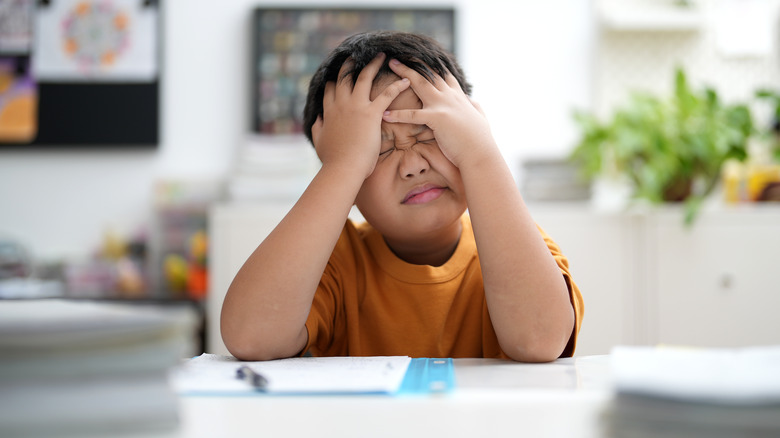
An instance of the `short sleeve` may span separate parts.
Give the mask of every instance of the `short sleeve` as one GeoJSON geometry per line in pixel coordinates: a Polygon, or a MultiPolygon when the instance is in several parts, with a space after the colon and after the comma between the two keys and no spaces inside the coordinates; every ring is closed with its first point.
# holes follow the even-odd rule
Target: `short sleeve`
{"type": "Polygon", "coordinates": [[[355,271],[355,259],[353,247],[350,241],[358,236],[353,223],[349,222],[345,226],[329,259],[315,293],[310,311],[305,324],[308,336],[307,344],[300,354],[309,354],[320,356],[346,354],[346,344],[347,340],[345,334],[346,318],[344,308],[344,290],[354,283],[355,271]]]}
{"type": "Polygon", "coordinates": [[[576,348],[576,343],[581,324],[584,314],[584,302],[580,290],[573,280],[570,272],[568,259],[562,253],[559,247],[542,228],[537,226],[551,254],[554,258],[563,276],[567,286],[572,307],[574,311],[575,321],[574,327],[572,333],[566,346],[560,357],[572,357],[576,348]]]}

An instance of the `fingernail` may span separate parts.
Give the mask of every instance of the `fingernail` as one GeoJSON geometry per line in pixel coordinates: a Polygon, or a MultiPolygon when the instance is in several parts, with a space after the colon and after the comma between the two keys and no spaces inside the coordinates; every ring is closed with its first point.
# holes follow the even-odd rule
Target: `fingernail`
{"type": "Polygon", "coordinates": [[[396,59],[392,59],[390,62],[391,64],[396,65],[400,64],[400,62],[396,59]]]}
{"type": "Polygon", "coordinates": [[[383,115],[385,116],[389,116],[390,115],[390,111],[384,111],[383,115]]]}

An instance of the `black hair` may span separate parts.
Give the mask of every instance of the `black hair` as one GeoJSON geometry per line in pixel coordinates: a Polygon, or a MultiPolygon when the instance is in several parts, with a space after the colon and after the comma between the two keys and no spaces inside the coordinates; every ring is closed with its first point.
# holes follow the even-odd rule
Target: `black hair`
{"type": "Polygon", "coordinates": [[[424,35],[406,32],[388,31],[370,31],[350,36],[331,52],[315,72],[310,83],[303,115],[303,130],[308,140],[312,142],[311,129],[317,118],[323,114],[323,99],[326,82],[336,82],[340,79],[349,79],[353,85],[361,70],[380,53],[386,53],[385,60],[375,80],[393,72],[387,64],[391,59],[395,59],[432,81],[433,77],[431,70],[443,78],[447,72],[453,75],[466,95],[471,95],[471,85],[466,81],[465,76],[454,56],[433,39],[424,35]],[[338,78],[341,67],[350,56],[353,62],[352,67],[343,78],[338,78]]]}

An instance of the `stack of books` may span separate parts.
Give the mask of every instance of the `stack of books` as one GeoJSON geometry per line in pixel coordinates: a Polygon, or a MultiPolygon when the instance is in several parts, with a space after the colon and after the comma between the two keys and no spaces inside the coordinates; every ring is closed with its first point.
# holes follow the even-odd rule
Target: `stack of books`
{"type": "Polygon", "coordinates": [[[170,431],[178,427],[178,402],[170,384],[169,373],[187,352],[191,352],[196,318],[192,310],[65,300],[21,300],[17,301],[0,301],[0,436],[87,436],[94,434],[146,433],[170,431]]]}
{"type": "Polygon", "coordinates": [[[247,202],[263,202],[294,201],[299,198],[318,169],[320,164],[313,146],[301,135],[297,136],[259,136],[250,138],[243,147],[239,150],[234,168],[227,182],[227,194],[230,201],[247,202]]]}
{"type": "Polygon", "coordinates": [[[664,347],[616,347],[611,354],[612,373],[616,394],[604,417],[606,436],[626,438],[677,437],[780,437],[780,346],[763,346],[737,349],[708,349],[664,347]]]}

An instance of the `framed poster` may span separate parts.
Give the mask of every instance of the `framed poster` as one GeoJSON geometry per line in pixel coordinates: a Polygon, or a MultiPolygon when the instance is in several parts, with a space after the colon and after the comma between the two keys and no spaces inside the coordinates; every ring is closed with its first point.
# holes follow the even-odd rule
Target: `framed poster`
{"type": "Polygon", "coordinates": [[[18,149],[87,147],[92,148],[112,148],[117,146],[156,147],[159,137],[159,1],[146,0],[28,0],[25,8],[17,8],[28,11],[28,37],[25,51],[21,32],[0,34],[0,146],[18,149]],[[13,44],[17,51],[11,56],[4,55],[2,48],[13,44]]]}
{"type": "Polygon", "coordinates": [[[302,115],[310,79],[326,55],[348,36],[359,32],[371,30],[397,30],[421,33],[434,38],[451,52],[455,52],[455,13],[453,8],[426,9],[294,8],[256,8],[252,22],[253,53],[252,58],[252,131],[260,134],[281,135],[302,133],[302,115]]]}
{"type": "Polygon", "coordinates": [[[41,82],[120,82],[149,83],[157,77],[157,9],[146,2],[137,0],[53,0],[39,5],[36,12],[33,63],[34,76],[41,82]]]}

